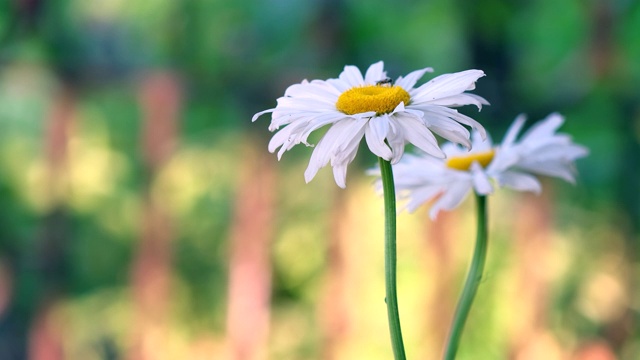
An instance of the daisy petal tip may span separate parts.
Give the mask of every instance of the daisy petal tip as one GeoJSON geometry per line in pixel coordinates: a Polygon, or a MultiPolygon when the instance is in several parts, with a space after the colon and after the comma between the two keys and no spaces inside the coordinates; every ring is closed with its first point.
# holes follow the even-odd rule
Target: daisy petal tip
{"type": "MultiPolygon", "coordinates": [[[[470,140],[466,138],[462,138],[458,143],[462,146],[468,151],[472,149],[472,144],[470,140]]],[[[483,139],[484,141],[484,138],[483,139]]],[[[446,158],[446,155],[445,156],[446,158]]]]}
{"type": "Polygon", "coordinates": [[[334,179],[336,183],[340,188],[345,189],[346,187],[346,173],[339,171],[343,169],[338,169],[334,166],[334,179]]]}
{"type": "Polygon", "coordinates": [[[476,82],[481,78],[486,76],[486,74],[481,70],[477,70],[473,69],[475,70],[470,70],[471,78],[471,83],[467,89],[467,91],[474,90],[476,85],[476,82]]]}
{"type": "Polygon", "coordinates": [[[514,121],[512,126],[521,126],[525,123],[527,119],[527,115],[523,113],[519,113],[514,121]]]}
{"type": "Polygon", "coordinates": [[[443,159],[443,160],[447,158],[447,156],[445,152],[438,148],[438,150],[432,150],[426,153],[434,157],[439,159],[443,159]]]}
{"type": "Polygon", "coordinates": [[[258,113],[254,115],[253,116],[251,120],[253,122],[255,122],[263,113],[261,112],[259,113],[258,113]]]}
{"type": "Polygon", "coordinates": [[[550,114],[542,121],[548,122],[557,123],[558,128],[559,127],[563,125],[565,121],[565,117],[559,113],[558,112],[554,112],[550,114]]]}
{"type": "Polygon", "coordinates": [[[475,104],[479,112],[481,112],[483,106],[490,106],[491,104],[485,99],[481,97],[478,97],[478,103],[475,104]]]}
{"type": "Polygon", "coordinates": [[[469,73],[472,73],[475,77],[476,75],[476,80],[478,79],[486,76],[486,73],[482,70],[477,69],[476,69],[469,70],[469,73]]]}
{"type": "Polygon", "coordinates": [[[252,122],[254,122],[261,116],[267,113],[272,112],[276,109],[268,109],[259,112],[253,115],[252,120],[252,122]]]}
{"type": "Polygon", "coordinates": [[[487,134],[486,129],[483,128],[485,127],[479,127],[475,129],[480,135],[482,140],[485,141],[487,140],[487,134]]]}
{"type": "Polygon", "coordinates": [[[315,176],[317,172],[317,169],[314,170],[314,169],[307,168],[304,173],[305,184],[306,183],[308,184],[315,176]]]}
{"type": "Polygon", "coordinates": [[[339,176],[334,176],[334,179],[339,188],[345,189],[346,187],[346,179],[343,178],[339,176]]]}

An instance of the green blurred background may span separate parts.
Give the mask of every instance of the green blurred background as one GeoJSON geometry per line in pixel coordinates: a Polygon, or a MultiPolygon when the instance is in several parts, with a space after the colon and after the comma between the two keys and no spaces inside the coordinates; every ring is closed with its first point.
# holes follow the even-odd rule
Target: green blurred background
{"type": "MultiPolygon", "coordinates": [[[[365,68],[382,59],[391,78],[431,65],[436,75],[473,68],[486,71],[475,92],[492,102],[479,113],[466,108],[461,111],[478,119],[498,140],[516,115],[525,112],[533,122],[556,110],[568,118],[562,130],[590,149],[590,156],[578,161],[579,179],[575,186],[554,180],[544,181],[544,194],[537,196],[501,191],[490,198],[490,245],[487,274],[463,336],[459,359],[640,359],[640,191],[640,3],[632,0],[427,1],[339,0],[294,1],[150,0],[8,0],[0,2],[0,359],[388,359],[392,357],[386,322],[383,276],[382,202],[364,171],[376,162],[363,148],[350,170],[346,191],[338,188],[326,168],[308,185],[302,176],[312,150],[298,145],[279,162],[265,149],[270,136],[267,116],[251,124],[252,114],[273,107],[288,85],[307,79],[336,77],[346,63],[365,68]]],[[[459,209],[430,222],[425,208],[413,215],[399,215],[399,299],[407,351],[410,359],[437,359],[441,353],[452,312],[471,254],[475,220],[470,199],[459,209]]]]}

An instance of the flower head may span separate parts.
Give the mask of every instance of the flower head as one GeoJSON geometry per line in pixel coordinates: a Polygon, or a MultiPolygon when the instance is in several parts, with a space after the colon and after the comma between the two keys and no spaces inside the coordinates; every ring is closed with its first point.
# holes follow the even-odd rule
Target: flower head
{"type": "Polygon", "coordinates": [[[473,119],[457,112],[453,107],[472,104],[479,108],[489,102],[479,96],[464,92],[474,89],[476,80],[485,75],[481,70],[471,70],[439,76],[420,86],[415,87],[418,80],[427,72],[432,72],[431,67],[412,72],[405,77],[400,77],[394,82],[389,79],[383,68],[383,62],[377,62],[369,67],[364,76],[356,66],[346,66],[337,79],[304,81],[289,87],[284,96],[278,99],[276,107],[255,114],[252,121],[266,113],[273,113],[269,131],[278,131],[269,142],[269,152],[275,152],[279,147],[278,158],[294,146],[301,143],[312,146],[306,141],[312,132],[327,125],[332,125],[318,143],[313,152],[308,167],[305,172],[305,179],[308,183],[319,170],[330,162],[333,169],[335,180],[339,187],[345,188],[347,167],[355,158],[360,141],[364,137],[369,148],[374,154],[393,163],[397,163],[403,155],[405,143],[411,143],[432,156],[443,158],[443,154],[433,133],[470,148],[470,133],[463,125],[467,125],[484,135],[484,128],[473,119]]]}
{"type": "Polygon", "coordinates": [[[401,162],[394,167],[395,186],[401,196],[407,200],[406,208],[412,212],[425,202],[437,198],[430,210],[430,218],[435,218],[440,210],[452,210],[461,203],[472,189],[478,194],[487,195],[493,192],[494,184],[522,191],[541,192],[541,185],[535,175],[543,175],[561,178],[571,183],[575,182],[575,159],[588,155],[588,150],[584,147],[573,143],[568,135],[555,132],[563,123],[565,118],[554,112],[532,127],[517,142],[516,139],[525,122],[525,116],[518,116],[508,130],[502,143],[498,147],[493,146],[489,136],[484,142],[476,132],[472,136],[473,150],[469,152],[457,145],[450,143],[443,145],[442,149],[447,154],[447,159],[440,159],[427,154],[405,156],[401,162]]]}

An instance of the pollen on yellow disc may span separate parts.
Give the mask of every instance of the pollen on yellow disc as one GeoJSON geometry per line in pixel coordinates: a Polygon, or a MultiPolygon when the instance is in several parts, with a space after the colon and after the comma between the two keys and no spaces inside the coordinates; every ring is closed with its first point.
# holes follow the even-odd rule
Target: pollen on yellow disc
{"type": "Polygon", "coordinates": [[[400,86],[391,86],[371,85],[373,86],[354,87],[342,93],[339,97],[336,103],[336,108],[343,113],[350,115],[373,111],[378,115],[390,113],[402,102],[406,105],[409,103],[410,97],[409,93],[400,86]]]}
{"type": "Polygon", "coordinates": [[[490,164],[494,156],[495,152],[493,149],[487,151],[468,154],[469,155],[449,157],[445,164],[450,168],[457,169],[457,170],[466,171],[470,168],[472,163],[476,161],[484,168],[490,164]]]}

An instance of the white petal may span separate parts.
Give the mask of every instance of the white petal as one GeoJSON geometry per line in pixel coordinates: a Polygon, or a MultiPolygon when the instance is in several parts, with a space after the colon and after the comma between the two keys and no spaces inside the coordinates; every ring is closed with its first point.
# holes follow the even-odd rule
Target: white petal
{"type": "Polygon", "coordinates": [[[431,101],[459,94],[465,91],[475,89],[475,83],[480,77],[485,76],[484,72],[480,70],[468,70],[451,74],[447,74],[441,75],[429,81],[413,91],[411,95],[412,99],[415,103],[419,103],[431,101]]]}
{"type": "Polygon", "coordinates": [[[346,148],[342,149],[340,153],[335,156],[331,161],[335,181],[338,186],[342,188],[346,188],[346,177],[348,165],[355,159],[359,145],[363,130],[352,133],[352,137],[346,140],[348,145],[346,148]]]}
{"type": "Polygon", "coordinates": [[[429,67],[423,69],[417,70],[410,73],[405,77],[399,77],[395,83],[395,85],[399,86],[408,91],[413,88],[417,81],[427,72],[433,72],[433,69],[429,67]]]}
{"type": "Polygon", "coordinates": [[[456,110],[441,106],[426,104],[421,105],[412,105],[411,107],[423,111],[426,121],[430,123],[434,126],[441,126],[442,123],[449,122],[457,122],[471,127],[479,132],[483,139],[486,138],[486,132],[483,126],[475,120],[465,115],[461,114],[456,110]],[[437,118],[439,122],[435,121],[437,118]]]}
{"type": "Polygon", "coordinates": [[[518,164],[518,169],[524,170],[536,174],[560,178],[570,183],[575,183],[575,169],[571,161],[550,161],[544,162],[522,164],[518,164]]]}
{"type": "Polygon", "coordinates": [[[290,125],[279,131],[273,136],[268,145],[269,152],[273,153],[278,147],[282,147],[278,153],[278,160],[280,160],[284,152],[288,150],[295,145],[293,139],[294,135],[292,133],[297,130],[300,126],[296,125],[290,125]]]}
{"type": "Polygon", "coordinates": [[[255,122],[258,118],[264,114],[271,112],[272,112],[276,109],[274,107],[273,109],[269,109],[256,113],[252,118],[252,122],[255,122]]]}
{"type": "Polygon", "coordinates": [[[392,153],[391,163],[394,164],[398,163],[402,157],[404,153],[405,147],[405,138],[403,128],[399,125],[394,123],[398,122],[394,117],[390,117],[389,122],[390,130],[387,135],[387,140],[390,147],[391,147],[392,153]]]}
{"type": "Polygon", "coordinates": [[[424,124],[412,117],[401,114],[396,114],[397,124],[400,125],[407,141],[413,144],[430,155],[440,158],[444,158],[446,156],[439,147],[436,139],[432,133],[427,128],[424,124]]]}
{"type": "Polygon", "coordinates": [[[444,186],[423,186],[412,191],[408,202],[404,206],[408,212],[413,213],[421,206],[425,203],[431,200],[444,191],[444,186]]]}
{"type": "Polygon", "coordinates": [[[470,134],[464,127],[460,126],[461,129],[456,128],[452,130],[448,129],[452,127],[447,126],[448,128],[437,126],[431,126],[429,128],[432,132],[452,142],[460,144],[464,146],[468,149],[472,148],[469,139],[470,134]]]}
{"type": "Polygon", "coordinates": [[[448,157],[462,155],[468,155],[469,151],[469,149],[461,145],[454,143],[450,142],[446,142],[441,145],[441,148],[446,155],[448,157]]]}
{"type": "Polygon", "coordinates": [[[490,105],[488,101],[482,97],[474,94],[464,93],[454,95],[430,101],[426,102],[435,105],[445,106],[452,107],[458,107],[466,105],[475,105],[480,111],[483,105],[490,105]]]}
{"type": "Polygon", "coordinates": [[[352,85],[343,79],[337,78],[339,79],[330,79],[326,80],[326,83],[332,87],[336,89],[336,91],[340,94],[349,89],[353,87],[352,85]]]}
{"type": "Polygon", "coordinates": [[[341,157],[347,158],[351,155],[350,151],[352,152],[351,148],[358,145],[364,133],[364,127],[367,123],[367,119],[346,119],[333,125],[327,132],[317,145],[313,152],[308,166],[305,172],[305,179],[308,183],[317,174],[318,170],[326,165],[331,160],[340,159],[334,163],[341,166],[341,157]]]}
{"type": "Polygon", "coordinates": [[[430,214],[431,219],[435,219],[440,210],[446,210],[450,211],[459,206],[466,197],[470,190],[472,185],[470,181],[459,181],[461,182],[456,182],[449,185],[443,194],[434,204],[431,209],[430,214]]]}
{"type": "Polygon", "coordinates": [[[589,155],[589,149],[583,146],[572,144],[569,146],[567,146],[563,148],[563,158],[572,160],[583,157],[589,155]]]}
{"type": "Polygon", "coordinates": [[[335,153],[331,160],[332,166],[352,162],[355,157],[358,148],[365,131],[366,121],[359,120],[355,120],[351,127],[344,130],[341,138],[340,139],[340,144],[339,151],[335,153]]]}
{"type": "Polygon", "coordinates": [[[295,111],[291,111],[286,115],[276,115],[276,113],[272,116],[272,120],[268,128],[272,133],[278,129],[283,126],[291,123],[298,122],[306,123],[306,119],[311,116],[315,116],[316,113],[295,111]]]}
{"type": "Polygon", "coordinates": [[[510,150],[513,150],[510,148],[501,148],[496,149],[493,159],[487,168],[487,172],[491,175],[499,174],[518,163],[520,157],[518,153],[510,150]]]}
{"type": "Polygon", "coordinates": [[[512,151],[518,152],[521,156],[523,162],[544,162],[555,161],[572,160],[576,158],[572,155],[580,155],[584,154],[584,149],[581,147],[572,145],[571,141],[568,137],[558,136],[554,136],[546,139],[540,139],[536,142],[531,141],[526,144],[519,144],[513,147],[512,146],[512,151]]]}
{"type": "Polygon", "coordinates": [[[471,134],[471,138],[472,148],[476,151],[488,151],[493,149],[492,140],[490,134],[486,134],[486,136],[484,139],[478,130],[473,130],[471,134]]]}
{"type": "Polygon", "coordinates": [[[474,161],[471,166],[471,170],[473,185],[476,193],[483,195],[487,195],[493,193],[493,188],[487,175],[484,171],[481,165],[476,161],[474,161]]]}
{"type": "Polygon", "coordinates": [[[290,86],[285,94],[285,98],[289,97],[312,100],[316,101],[324,105],[325,108],[329,108],[334,107],[337,100],[341,93],[334,87],[330,85],[325,81],[319,81],[306,85],[298,84],[290,86]]]}
{"type": "Polygon", "coordinates": [[[355,125],[351,131],[345,131],[345,135],[349,136],[342,140],[343,144],[347,145],[340,148],[340,152],[335,155],[331,160],[331,164],[333,168],[334,179],[339,187],[344,188],[346,187],[346,177],[348,165],[355,159],[360,141],[363,135],[364,127],[360,127],[358,131],[358,125],[355,125]]]}
{"type": "Polygon", "coordinates": [[[358,68],[354,66],[345,66],[343,72],[339,75],[339,79],[346,82],[351,87],[359,86],[364,84],[364,79],[362,76],[362,74],[358,68]]]}
{"type": "Polygon", "coordinates": [[[373,64],[367,69],[364,80],[365,84],[374,84],[378,81],[382,80],[386,78],[386,72],[384,72],[384,64],[382,60],[373,64]]]}
{"type": "Polygon", "coordinates": [[[310,134],[314,131],[329,124],[336,123],[346,118],[345,115],[339,112],[329,112],[327,113],[322,113],[308,120],[308,124],[306,126],[304,130],[300,135],[298,143],[301,142],[305,142],[310,134]]]}
{"type": "Polygon", "coordinates": [[[361,119],[365,118],[367,119],[376,116],[376,112],[374,111],[368,111],[370,112],[366,112],[357,114],[350,115],[351,118],[357,119],[361,119]]]}
{"type": "Polygon", "coordinates": [[[511,146],[515,141],[526,120],[526,115],[520,113],[516,118],[512,124],[509,128],[502,142],[502,147],[507,148],[511,146]]]}
{"type": "Polygon", "coordinates": [[[512,171],[508,171],[501,174],[496,179],[500,185],[511,188],[518,191],[528,191],[533,192],[539,194],[542,189],[540,184],[536,177],[528,174],[512,171]]]}
{"type": "Polygon", "coordinates": [[[270,141],[268,148],[270,152],[274,152],[278,147],[283,146],[278,153],[278,159],[280,159],[285,151],[287,151],[297,144],[304,143],[308,146],[307,139],[311,132],[321,127],[341,120],[344,118],[344,114],[337,112],[331,112],[327,113],[320,113],[319,115],[302,117],[293,121],[283,129],[277,132],[270,141]]]}
{"type": "Polygon", "coordinates": [[[388,145],[385,143],[385,139],[389,130],[389,119],[387,115],[379,116],[371,118],[365,128],[365,135],[367,144],[370,150],[376,155],[386,160],[390,160],[392,156],[392,152],[388,145]]]}
{"type": "Polygon", "coordinates": [[[334,179],[337,185],[341,188],[346,188],[346,177],[348,164],[343,164],[345,165],[339,165],[333,166],[333,169],[334,179]]]}
{"type": "Polygon", "coordinates": [[[522,142],[533,141],[540,138],[546,138],[554,135],[557,130],[564,122],[564,118],[560,114],[556,113],[552,113],[544,119],[534,125],[524,134],[522,138],[522,142]]]}
{"type": "Polygon", "coordinates": [[[285,114],[293,110],[309,112],[317,112],[323,110],[335,110],[335,103],[338,97],[328,93],[326,96],[315,96],[310,93],[306,93],[307,96],[285,97],[281,97],[277,99],[278,105],[274,111],[274,115],[280,113],[285,114]]]}

